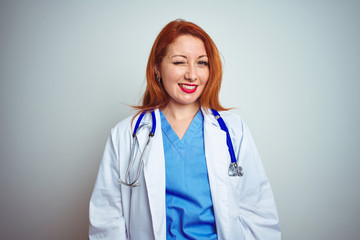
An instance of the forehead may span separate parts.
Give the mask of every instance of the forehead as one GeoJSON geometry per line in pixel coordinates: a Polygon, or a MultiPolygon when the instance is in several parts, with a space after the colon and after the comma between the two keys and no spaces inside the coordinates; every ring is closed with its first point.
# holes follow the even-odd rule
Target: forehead
{"type": "Polygon", "coordinates": [[[167,53],[171,55],[177,54],[194,55],[206,55],[206,50],[203,41],[200,39],[191,35],[181,35],[175,39],[175,41],[168,46],[167,53]]]}

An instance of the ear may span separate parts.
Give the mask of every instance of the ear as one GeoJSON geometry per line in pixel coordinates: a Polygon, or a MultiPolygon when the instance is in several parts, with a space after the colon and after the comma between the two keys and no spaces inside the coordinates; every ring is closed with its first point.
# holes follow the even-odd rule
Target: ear
{"type": "Polygon", "coordinates": [[[155,70],[154,68],[156,76],[157,78],[161,78],[161,74],[158,66],[155,66],[155,70]]]}

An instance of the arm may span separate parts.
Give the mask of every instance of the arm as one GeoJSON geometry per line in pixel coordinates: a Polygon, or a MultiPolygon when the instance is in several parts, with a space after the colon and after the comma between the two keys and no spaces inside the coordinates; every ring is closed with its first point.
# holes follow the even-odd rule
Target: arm
{"type": "Polygon", "coordinates": [[[121,193],[121,189],[118,183],[119,175],[119,162],[117,147],[118,146],[113,130],[107,141],[105,148],[104,153],[90,202],[89,213],[90,222],[89,231],[89,236],[91,240],[100,239],[127,239],[125,221],[123,215],[121,193]]]}

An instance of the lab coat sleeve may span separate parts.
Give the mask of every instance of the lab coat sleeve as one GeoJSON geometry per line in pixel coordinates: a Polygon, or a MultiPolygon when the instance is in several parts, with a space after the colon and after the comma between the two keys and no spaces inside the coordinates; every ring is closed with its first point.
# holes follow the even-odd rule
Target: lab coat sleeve
{"type": "Polygon", "coordinates": [[[98,174],[90,202],[89,211],[90,226],[89,227],[89,236],[91,240],[100,239],[105,239],[109,240],[116,239],[127,239],[125,223],[122,206],[121,191],[118,181],[119,177],[118,148],[118,140],[113,129],[107,140],[102,160],[100,165],[98,174]]]}
{"type": "Polygon", "coordinates": [[[238,202],[239,204],[240,218],[245,236],[245,240],[277,240],[281,239],[281,235],[277,210],[272,190],[257,150],[249,129],[241,119],[242,134],[237,143],[237,157],[239,165],[243,167],[245,172],[243,177],[241,177],[242,184],[240,184],[239,194],[240,198],[238,202]]]}

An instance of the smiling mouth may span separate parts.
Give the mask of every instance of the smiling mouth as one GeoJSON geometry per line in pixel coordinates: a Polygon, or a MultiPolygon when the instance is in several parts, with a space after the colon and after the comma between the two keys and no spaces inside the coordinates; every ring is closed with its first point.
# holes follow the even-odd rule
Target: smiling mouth
{"type": "Polygon", "coordinates": [[[194,93],[197,89],[198,85],[190,84],[178,84],[181,90],[186,93],[194,93]]]}
{"type": "Polygon", "coordinates": [[[193,85],[183,84],[179,84],[180,87],[186,89],[192,90],[196,88],[197,86],[198,85],[193,85]]]}

